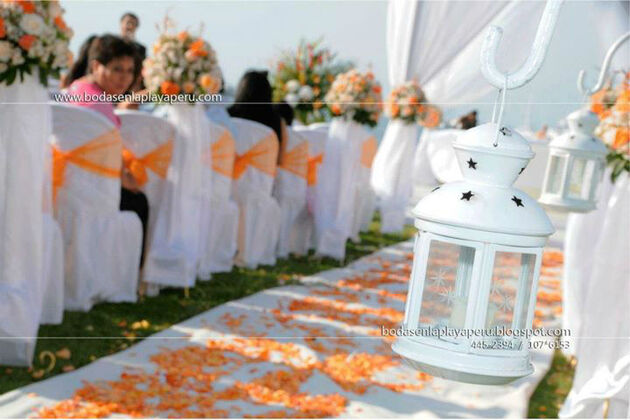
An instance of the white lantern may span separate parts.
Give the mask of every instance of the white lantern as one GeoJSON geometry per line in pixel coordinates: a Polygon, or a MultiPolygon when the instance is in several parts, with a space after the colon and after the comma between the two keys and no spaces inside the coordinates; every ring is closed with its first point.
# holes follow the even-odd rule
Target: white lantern
{"type": "Polygon", "coordinates": [[[532,373],[527,339],[514,334],[501,334],[503,329],[522,330],[530,328],[532,322],[543,246],[554,229],[543,209],[535,200],[512,185],[534,154],[527,141],[521,135],[506,127],[501,128],[497,143],[493,144],[498,128],[493,122],[464,131],[453,144],[464,180],[446,184],[437,188],[420,201],[414,209],[415,225],[419,230],[415,244],[414,257],[402,333],[393,344],[393,350],[418,369],[433,375],[464,382],[487,384],[503,384],[532,373]],[[469,334],[481,330],[491,333],[456,337],[451,335],[434,336],[437,331],[448,332],[447,328],[469,334]]]}
{"type": "Polygon", "coordinates": [[[569,130],[552,141],[549,145],[549,156],[541,196],[539,201],[546,206],[555,209],[574,212],[587,212],[596,208],[596,192],[604,171],[607,149],[604,143],[592,134],[599,123],[596,115],[587,109],[582,109],[572,113],[567,117],[569,130]]]}

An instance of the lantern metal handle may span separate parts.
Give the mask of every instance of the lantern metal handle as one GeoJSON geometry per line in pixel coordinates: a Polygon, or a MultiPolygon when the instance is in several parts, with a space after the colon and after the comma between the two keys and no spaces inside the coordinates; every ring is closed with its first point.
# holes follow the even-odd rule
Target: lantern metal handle
{"type": "Polygon", "coordinates": [[[603,86],[614,55],[619,48],[626,40],[630,39],[630,32],[627,32],[615,41],[608,50],[601,67],[597,83],[590,88],[586,88],[584,82],[585,70],[581,70],[578,75],[577,83],[578,89],[582,95],[589,96],[600,90],[603,86]]]}
{"type": "Polygon", "coordinates": [[[482,73],[488,82],[499,89],[514,89],[522,86],[529,82],[538,72],[544,60],[557,20],[563,0],[548,0],[538,27],[535,39],[528,57],[524,65],[515,72],[509,74],[500,72],[496,64],[496,57],[499,44],[502,37],[503,29],[494,25],[490,26],[481,49],[481,69],[482,73]]]}

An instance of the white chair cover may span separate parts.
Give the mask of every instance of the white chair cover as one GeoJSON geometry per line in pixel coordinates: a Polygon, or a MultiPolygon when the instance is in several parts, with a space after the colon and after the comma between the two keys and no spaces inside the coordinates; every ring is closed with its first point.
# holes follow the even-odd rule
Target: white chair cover
{"type": "Polygon", "coordinates": [[[55,216],[60,225],[64,240],[65,268],[65,305],[66,309],[87,311],[99,300],[114,302],[136,302],[142,235],[141,222],[133,212],[119,212],[120,190],[121,143],[119,133],[110,121],[96,112],[78,107],[55,104],[53,108],[53,125],[52,146],[64,154],[72,153],[81,146],[92,145],[98,140],[105,140],[112,146],[81,155],[92,164],[95,155],[100,154],[97,164],[113,173],[107,176],[75,164],[72,160],[66,161],[65,168],[61,173],[64,181],[56,193],[55,216]]]}
{"type": "Polygon", "coordinates": [[[372,170],[371,183],[376,195],[381,218],[381,232],[390,233],[402,231],[405,220],[405,213],[413,191],[413,178],[412,174],[414,158],[414,154],[418,140],[418,134],[419,128],[417,124],[406,124],[398,119],[389,123],[375,157],[372,170]]]}
{"type": "Polygon", "coordinates": [[[348,193],[355,192],[361,176],[361,165],[360,161],[363,143],[369,135],[363,127],[355,122],[335,118],[331,123],[323,160],[319,174],[317,188],[317,198],[315,203],[316,249],[317,254],[331,257],[340,260],[345,258],[345,243],[352,233],[354,214],[356,210],[356,193],[348,193]]]}
{"type": "Polygon", "coordinates": [[[173,284],[176,280],[188,275],[186,254],[178,247],[174,246],[170,217],[175,203],[170,202],[173,198],[173,194],[168,192],[174,188],[175,176],[172,172],[171,165],[174,153],[175,127],[166,120],[144,112],[126,110],[117,112],[121,120],[121,134],[124,148],[130,151],[135,157],[143,162],[147,179],[142,188],[149,204],[149,216],[145,249],[145,260],[141,278],[147,288],[146,292],[149,296],[159,293],[159,284],[173,284]]]}
{"type": "Polygon", "coordinates": [[[307,181],[306,206],[301,210],[296,219],[293,230],[291,234],[289,248],[291,253],[298,255],[304,255],[308,253],[309,249],[314,248],[316,244],[314,230],[314,218],[313,214],[315,206],[317,185],[319,172],[322,162],[328,136],[328,132],[309,126],[298,126],[293,128],[308,141],[309,153],[307,165],[307,181]]]}
{"type": "Polygon", "coordinates": [[[167,106],[167,119],[176,127],[175,142],[167,192],[167,200],[171,206],[168,213],[166,226],[168,226],[168,252],[150,261],[151,266],[145,266],[145,270],[151,270],[152,274],[146,274],[145,281],[171,287],[192,287],[195,283],[198,267],[199,257],[201,212],[204,194],[208,191],[207,182],[204,186],[204,171],[202,167],[202,146],[209,137],[209,129],[202,104],[176,104],[167,106]],[[178,272],[182,270],[187,274],[173,277],[172,265],[185,260],[185,267],[178,267],[178,272]]]}
{"type": "Polygon", "coordinates": [[[306,199],[308,168],[309,147],[308,140],[297,131],[287,128],[288,138],[281,152],[280,162],[275,181],[273,194],[279,204],[281,212],[279,238],[277,252],[278,257],[287,257],[291,249],[291,238],[293,231],[300,228],[297,224],[299,215],[306,209],[307,205],[306,199]]]}
{"type": "Polygon", "coordinates": [[[359,232],[368,230],[373,217],[376,206],[376,195],[371,185],[372,164],[378,148],[378,144],[376,138],[371,135],[363,141],[361,151],[359,180],[356,191],[355,207],[356,207],[351,237],[354,242],[360,242],[359,232]]]}
{"type": "Polygon", "coordinates": [[[627,237],[630,230],[630,185],[628,173],[623,173],[611,189],[610,198],[599,203],[604,209],[599,219],[582,219],[585,225],[595,224],[600,228],[596,233],[587,228],[577,230],[578,223],[573,222],[571,228],[576,230],[571,236],[567,235],[567,243],[570,239],[573,245],[566,250],[572,253],[577,243],[593,257],[583,262],[572,257],[566,261],[567,274],[575,273],[577,267],[583,264],[589,277],[583,278],[578,274],[576,280],[582,283],[583,305],[578,309],[581,313],[577,344],[577,366],[572,388],[558,416],[568,418],[597,418],[603,416],[605,403],[609,401],[608,418],[626,418],[630,413],[630,319],[627,315],[630,302],[630,242],[627,237]]]}
{"type": "Polygon", "coordinates": [[[211,170],[211,195],[210,200],[204,200],[204,205],[202,213],[204,217],[201,228],[203,245],[200,250],[200,258],[199,275],[200,279],[209,279],[212,273],[223,272],[231,272],[237,247],[237,243],[239,208],[231,198],[232,180],[235,156],[235,142],[229,130],[218,124],[208,121],[210,136],[204,144],[202,159],[205,170],[211,170]]]}
{"type": "Polygon", "coordinates": [[[42,188],[44,176],[44,155],[50,128],[50,111],[45,90],[34,77],[27,77],[23,83],[18,82],[8,87],[3,85],[0,90],[0,303],[0,364],[25,366],[31,363],[39,324],[44,286],[44,232],[42,212],[42,188]]]}
{"type": "Polygon", "coordinates": [[[232,120],[237,132],[236,140],[236,157],[233,178],[233,194],[239,207],[238,252],[236,260],[237,264],[252,268],[260,264],[274,265],[276,260],[275,254],[279,235],[280,223],[280,209],[277,203],[271,196],[277,164],[278,146],[277,136],[271,129],[259,123],[234,117],[232,120]]]}

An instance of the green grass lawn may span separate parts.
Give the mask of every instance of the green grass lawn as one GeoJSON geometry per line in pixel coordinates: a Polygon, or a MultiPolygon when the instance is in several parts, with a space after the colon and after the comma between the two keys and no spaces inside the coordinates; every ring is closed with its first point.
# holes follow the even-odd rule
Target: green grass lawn
{"type": "MultiPolygon", "coordinates": [[[[164,289],[157,297],[145,297],[135,304],[119,303],[104,303],[96,305],[87,313],[66,311],[62,325],[40,327],[39,336],[32,368],[0,367],[0,394],[19,387],[86,365],[94,360],[123,350],[142,339],[223,303],[250,295],[268,288],[296,282],[298,276],[312,274],[329,269],[339,267],[379,249],[410,238],[415,230],[409,225],[401,235],[379,234],[379,222],[376,218],[368,232],[362,233],[360,243],[348,243],[344,264],[328,258],[316,259],[311,256],[279,259],[275,266],[264,266],[254,270],[238,268],[229,273],[215,274],[210,282],[198,282],[186,298],[182,289],[164,289]],[[45,357],[40,361],[40,355],[50,352],[54,353],[68,349],[70,358],[65,358],[67,351],[59,353],[54,368],[49,371],[50,358],[45,357]]],[[[551,370],[538,387],[530,402],[529,413],[530,417],[554,417],[569,389],[573,371],[566,361],[557,353],[551,370]]]]}

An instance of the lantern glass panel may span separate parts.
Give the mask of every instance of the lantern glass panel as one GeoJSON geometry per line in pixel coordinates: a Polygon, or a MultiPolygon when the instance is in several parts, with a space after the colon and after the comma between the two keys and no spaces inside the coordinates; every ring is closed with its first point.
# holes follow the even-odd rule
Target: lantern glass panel
{"type": "Polygon", "coordinates": [[[595,193],[598,182],[598,161],[594,160],[588,160],[586,165],[584,177],[584,181],[582,190],[581,194],[581,198],[585,200],[590,200],[594,198],[595,193]]]}
{"type": "Polygon", "coordinates": [[[532,254],[512,252],[496,251],[491,283],[485,325],[488,330],[495,327],[501,327],[515,329],[523,329],[527,327],[528,312],[535,269],[536,255],[532,254]]]}
{"type": "Polygon", "coordinates": [[[549,174],[546,189],[549,193],[555,194],[559,194],[561,189],[562,178],[562,174],[566,158],[559,156],[551,155],[549,174]]]}
{"type": "Polygon", "coordinates": [[[466,316],[466,309],[468,301],[468,297],[475,256],[475,248],[436,240],[431,240],[427,261],[426,273],[418,324],[420,326],[437,328],[442,327],[463,328],[466,316]]]}
{"type": "Polygon", "coordinates": [[[587,160],[583,158],[578,158],[576,157],[573,161],[573,163],[569,179],[569,184],[568,193],[569,197],[576,198],[589,198],[583,196],[584,186],[585,172],[587,168],[587,160]]]}

